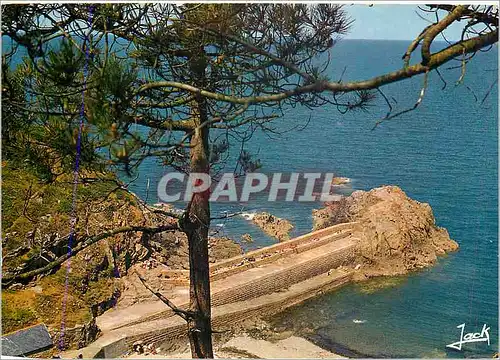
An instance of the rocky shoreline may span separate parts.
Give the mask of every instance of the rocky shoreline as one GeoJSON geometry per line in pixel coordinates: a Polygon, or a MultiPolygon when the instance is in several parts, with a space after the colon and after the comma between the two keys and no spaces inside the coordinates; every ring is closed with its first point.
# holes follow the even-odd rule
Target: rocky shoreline
{"type": "MultiPolygon", "coordinates": [[[[269,322],[261,319],[246,320],[223,333],[214,336],[214,358],[268,358],[272,359],[289,358],[341,358],[345,357],[326,349],[324,345],[319,347],[316,340],[294,334],[290,331],[280,331],[272,326],[269,322]]],[[[180,344],[169,349],[158,347],[154,347],[148,344],[140,343],[140,346],[128,353],[123,357],[138,359],[158,358],[187,359],[192,357],[188,343],[180,344]]]]}
{"type": "MultiPolygon", "coordinates": [[[[446,230],[437,226],[430,206],[411,199],[397,186],[386,186],[368,191],[357,191],[339,201],[328,203],[321,209],[313,211],[314,230],[349,221],[354,224],[353,236],[357,239],[354,262],[347,267],[354,269],[353,281],[361,281],[375,277],[401,275],[433,265],[439,256],[458,249],[458,244],[450,238],[446,230]]],[[[95,318],[111,307],[118,306],[122,308],[138,302],[151,300],[152,295],[148,293],[127,274],[136,267],[149,268],[149,280],[152,284],[161,282],[156,274],[162,269],[185,272],[188,268],[188,250],[186,234],[178,231],[146,236],[135,233],[117,235],[88,247],[72,258],[72,271],[69,278],[70,288],[68,313],[72,316],[68,321],[69,327],[75,327],[75,338],[67,347],[83,347],[98,336],[99,330],[90,325],[95,323],[95,318]]],[[[45,322],[55,334],[60,323],[60,309],[49,304],[60,304],[65,276],[65,265],[49,275],[39,276],[26,284],[14,284],[8,292],[2,291],[2,295],[8,298],[9,309],[2,307],[2,315],[8,320],[11,331],[38,322],[45,322]],[[27,317],[18,321],[20,315],[27,317]],[[26,316],[24,309],[30,309],[26,316]]],[[[136,199],[125,193],[118,192],[104,203],[98,199],[87,203],[78,226],[89,233],[130,223],[153,225],[170,221],[148,209],[136,199]]],[[[22,252],[26,243],[43,244],[42,248],[56,254],[60,251],[58,240],[61,232],[66,231],[68,215],[53,211],[41,216],[30,228],[21,228],[20,220],[14,221],[3,240],[10,243],[4,249],[4,256],[18,250],[11,244],[18,244],[22,252]]],[[[294,224],[268,213],[257,213],[250,219],[267,234],[282,242],[288,240],[294,224]]],[[[239,346],[249,355],[248,346],[267,347],[263,343],[255,342],[259,340],[272,342],[283,335],[276,334],[262,338],[262,330],[258,336],[254,325],[246,323],[231,333],[232,338],[242,342],[239,346]]],[[[233,257],[242,253],[242,248],[231,239],[224,237],[209,237],[209,254],[211,262],[233,257]]],[[[16,255],[3,262],[3,270],[11,271],[21,266],[25,268],[36,265],[36,255],[29,251],[27,261],[22,262],[16,255]]],[[[58,208],[44,198],[46,209],[58,208]]],[[[350,357],[348,349],[343,351],[340,347],[334,350],[350,357]]],[[[251,237],[246,233],[242,241],[251,242],[251,237]]],[[[297,354],[306,356],[297,348],[297,354]]],[[[232,340],[225,337],[225,342],[232,340]]],[[[336,355],[328,353],[328,357],[336,355]]]]}

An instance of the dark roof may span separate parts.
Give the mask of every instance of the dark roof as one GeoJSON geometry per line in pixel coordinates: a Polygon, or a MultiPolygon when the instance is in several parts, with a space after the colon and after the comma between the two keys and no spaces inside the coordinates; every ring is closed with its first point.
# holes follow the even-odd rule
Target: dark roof
{"type": "Polygon", "coordinates": [[[46,326],[43,323],[35,326],[20,330],[2,337],[2,341],[1,343],[2,347],[1,351],[2,355],[11,356],[24,356],[47,350],[53,346],[53,342],[50,335],[47,330],[46,326]]]}

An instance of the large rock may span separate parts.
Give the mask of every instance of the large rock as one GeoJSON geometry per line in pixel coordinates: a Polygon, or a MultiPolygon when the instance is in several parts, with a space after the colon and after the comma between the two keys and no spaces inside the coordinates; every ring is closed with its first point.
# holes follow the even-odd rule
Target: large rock
{"type": "Polygon", "coordinates": [[[290,239],[289,233],[293,229],[293,225],[287,220],[276,217],[273,215],[266,212],[258,213],[251,220],[258,226],[266,233],[270,236],[275,238],[281,241],[285,241],[290,239]]]}
{"type": "Polygon", "coordinates": [[[450,238],[446,229],[436,226],[431,207],[427,203],[423,203],[410,199],[398,186],[386,186],[366,191],[356,191],[350,196],[339,201],[327,204],[325,208],[313,211],[314,228],[318,229],[339,223],[353,221],[357,222],[353,236],[359,239],[356,251],[356,270],[355,279],[360,280],[372,276],[405,274],[410,271],[426,267],[434,264],[438,256],[458,249],[458,244],[450,238]]]}
{"type": "MultiPolygon", "coordinates": [[[[150,243],[153,249],[151,257],[173,270],[189,269],[188,244],[188,240],[185,233],[178,231],[168,232],[157,235],[150,243]]],[[[210,262],[214,262],[233,257],[242,254],[242,250],[241,246],[228,237],[209,237],[209,254],[210,262]]]]}
{"type": "Polygon", "coordinates": [[[235,242],[231,239],[226,237],[209,237],[209,254],[210,262],[214,262],[234,257],[242,254],[243,251],[240,245],[235,242]]]}

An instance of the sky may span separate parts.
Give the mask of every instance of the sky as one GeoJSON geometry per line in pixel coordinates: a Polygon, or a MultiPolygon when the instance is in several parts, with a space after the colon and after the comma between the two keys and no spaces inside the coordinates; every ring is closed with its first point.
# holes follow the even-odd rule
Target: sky
{"type": "MultiPolygon", "coordinates": [[[[375,4],[372,6],[360,4],[353,5],[345,5],[345,9],[355,21],[345,38],[350,39],[380,39],[403,40],[414,40],[429,23],[419,17],[416,12],[435,22],[434,14],[428,14],[419,10],[416,4],[401,5],[383,4],[375,4]]],[[[450,40],[460,40],[462,27],[456,23],[450,26],[445,32],[445,36],[450,40]]]]}

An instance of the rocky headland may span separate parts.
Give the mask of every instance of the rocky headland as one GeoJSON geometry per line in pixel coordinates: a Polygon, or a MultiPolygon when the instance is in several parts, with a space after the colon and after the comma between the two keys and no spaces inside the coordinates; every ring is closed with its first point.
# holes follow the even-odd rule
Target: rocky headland
{"type": "Polygon", "coordinates": [[[446,229],[436,225],[433,213],[429,204],[419,202],[410,198],[398,186],[384,186],[367,191],[355,191],[351,195],[340,200],[326,204],[324,208],[313,211],[313,229],[317,230],[333,225],[346,222],[356,222],[353,236],[358,239],[357,245],[355,266],[357,271],[354,277],[357,281],[377,276],[406,274],[411,271],[431,266],[436,262],[438,256],[458,249],[458,244],[451,239],[446,229]]]}

